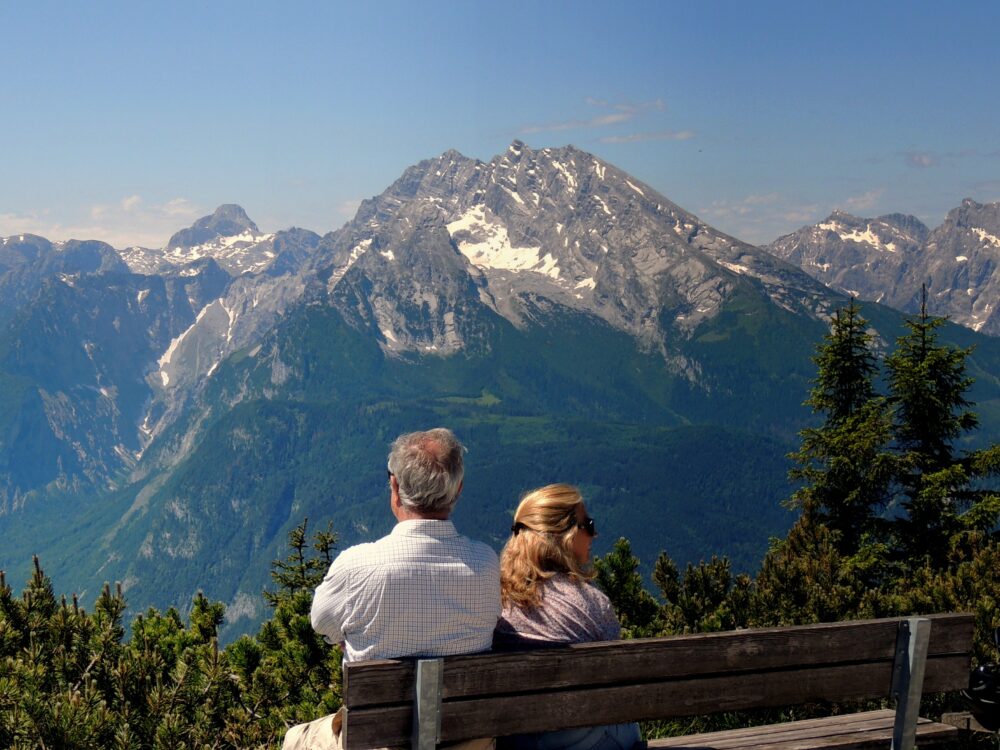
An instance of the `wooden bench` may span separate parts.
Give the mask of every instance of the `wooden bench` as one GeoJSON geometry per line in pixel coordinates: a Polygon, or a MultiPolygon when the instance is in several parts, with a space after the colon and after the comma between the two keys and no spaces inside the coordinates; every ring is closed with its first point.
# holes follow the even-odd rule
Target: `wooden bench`
{"type": "Polygon", "coordinates": [[[871,711],[722,732],[651,741],[650,747],[691,748],[768,748],[772,749],[889,747],[898,750],[953,740],[958,728],[917,718],[921,694],[958,690],[967,685],[973,634],[973,615],[946,614],[915,618],[897,618],[574,645],[537,650],[428,659],[347,663],[344,669],[345,749],[405,746],[424,749],[466,739],[650,719],[664,719],[731,711],[884,698],[895,699],[896,710],[871,711]]]}

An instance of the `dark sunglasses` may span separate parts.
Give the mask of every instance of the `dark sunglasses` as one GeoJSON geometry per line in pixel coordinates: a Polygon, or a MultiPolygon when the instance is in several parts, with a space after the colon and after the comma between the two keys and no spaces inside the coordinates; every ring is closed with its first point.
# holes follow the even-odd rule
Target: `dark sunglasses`
{"type": "MultiPolygon", "coordinates": [[[[593,538],[597,535],[595,522],[593,518],[588,517],[582,522],[575,525],[593,538]]],[[[515,536],[522,530],[533,530],[521,522],[516,522],[511,526],[511,530],[515,536]]]]}

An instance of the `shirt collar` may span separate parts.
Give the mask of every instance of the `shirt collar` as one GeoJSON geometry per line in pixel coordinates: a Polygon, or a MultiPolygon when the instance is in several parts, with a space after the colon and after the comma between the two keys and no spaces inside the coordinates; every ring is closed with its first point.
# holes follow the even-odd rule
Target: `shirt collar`
{"type": "Polygon", "coordinates": [[[391,531],[391,535],[412,536],[416,535],[437,538],[444,538],[458,536],[458,532],[451,520],[421,519],[411,519],[398,522],[391,531]]]}

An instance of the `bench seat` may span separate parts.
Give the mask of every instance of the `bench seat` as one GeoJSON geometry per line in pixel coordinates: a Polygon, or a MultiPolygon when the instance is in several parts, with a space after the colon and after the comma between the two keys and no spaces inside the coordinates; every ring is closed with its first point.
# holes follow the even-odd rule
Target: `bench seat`
{"type": "Polygon", "coordinates": [[[921,694],[957,690],[967,685],[975,619],[969,614],[940,614],[921,618],[893,618],[598,643],[583,643],[532,651],[344,664],[345,750],[408,746],[421,750],[468,739],[651,719],[662,719],[807,704],[889,699],[897,704],[897,710],[869,712],[650,742],[649,748],[825,748],[889,747],[892,742],[900,750],[952,740],[957,728],[917,718],[921,694]]]}
{"type": "MultiPolygon", "coordinates": [[[[893,736],[895,710],[877,710],[872,711],[738,729],[653,740],[648,743],[648,748],[671,748],[675,750],[804,750],[815,748],[838,750],[870,748],[888,748],[893,736]]],[[[919,748],[955,741],[959,733],[956,727],[919,717],[916,730],[916,743],[919,748]]]]}

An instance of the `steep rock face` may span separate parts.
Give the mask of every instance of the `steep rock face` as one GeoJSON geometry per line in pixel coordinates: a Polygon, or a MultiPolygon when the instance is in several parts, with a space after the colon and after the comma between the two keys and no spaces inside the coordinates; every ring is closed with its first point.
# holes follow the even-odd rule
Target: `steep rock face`
{"type": "Polygon", "coordinates": [[[925,247],[924,263],[918,275],[914,273],[912,281],[926,283],[934,311],[975,330],[992,335],[1000,335],[1000,203],[982,205],[966,198],[961,206],[949,212],[943,224],[931,233],[925,247]]]}
{"type": "Polygon", "coordinates": [[[859,218],[841,211],[836,211],[826,219],[813,227],[805,227],[776,241],[768,248],[777,255],[795,264],[826,284],[847,294],[901,308],[909,303],[913,291],[903,292],[903,281],[914,264],[918,264],[921,249],[930,231],[916,217],[894,214],[872,219],[859,218]]]}
{"type": "Polygon", "coordinates": [[[185,291],[172,298],[182,304],[185,296],[190,310],[186,326],[178,331],[146,369],[153,396],[142,422],[145,445],[175,420],[225,357],[250,343],[263,334],[288,307],[302,297],[306,285],[300,272],[319,244],[320,236],[303,229],[292,229],[272,234],[264,234],[238,205],[222,205],[211,215],[197,220],[190,228],[177,232],[161,250],[133,247],[122,252],[123,259],[134,272],[166,278],[171,288],[185,291]]]}
{"type": "Polygon", "coordinates": [[[453,354],[461,350],[475,350],[482,341],[478,328],[481,308],[491,302],[485,295],[482,281],[470,274],[469,264],[454,246],[437,210],[432,206],[417,202],[402,208],[381,232],[370,240],[365,252],[339,274],[330,291],[330,303],[349,321],[375,331],[385,351],[453,354]]]}
{"type": "Polygon", "coordinates": [[[148,379],[155,395],[145,420],[149,426],[151,439],[178,417],[193,396],[203,387],[221,361],[234,352],[256,341],[293,305],[303,298],[308,276],[301,273],[303,266],[319,246],[320,236],[304,230],[293,229],[272,235],[262,244],[267,246],[268,262],[259,273],[249,269],[234,278],[220,268],[212,257],[176,269],[168,277],[190,289],[193,281],[209,277],[196,286],[200,293],[196,298],[190,295],[192,315],[187,327],[179,331],[159,355],[148,379]],[[219,272],[213,275],[202,273],[192,276],[196,263],[219,272]]]}
{"type": "Polygon", "coordinates": [[[129,271],[114,249],[104,242],[71,240],[66,242],[52,243],[43,238],[32,235],[20,235],[0,239],[0,322],[23,305],[29,303],[46,281],[58,277],[69,279],[76,278],[83,274],[123,273],[129,271]]]}
{"type": "Polygon", "coordinates": [[[922,284],[927,286],[931,312],[986,334],[1000,335],[1000,316],[997,309],[1000,290],[1000,203],[982,205],[966,198],[961,206],[951,211],[942,225],[931,231],[914,217],[895,214],[865,220],[838,211],[816,226],[805,227],[772,243],[768,249],[835,289],[862,299],[880,302],[907,312],[919,311],[922,284]]]}
{"type": "Polygon", "coordinates": [[[184,289],[173,289],[161,278],[119,273],[56,277],[44,282],[31,302],[18,311],[0,336],[0,379],[9,386],[4,389],[4,408],[0,414],[0,431],[10,437],[10,444],[0,440],[0,487],[0,512],[15,510],[39,491],[94,493],[113,485],[123,470],[135,465],[142,450],[143,413],[153,393],[144,381],[145,367],[191,317],[184,289]]]}
{"type": "MultiPolygon", "coordinates": [[[[451,151],[410,168],[383,194],[362,204],[354,221],[324,241],[325,251],[317,255],[316,270],[332,295],[360,262],[412,274],[416,260],[397,249],[411,245],[415,232],[427,237],[431,227],[447,229],[447,236],[436,230],[439,257],[451,256],[451,270],[468,278],[480,301],[518,325],[526,324],[523,298],[542,298],[597,316],[669,356],[667,341],[675,336],[688,337],[702,322],[714,316],[739,288],[760,288],[771,302],[789,310],[822,317],[833,298],[826,289],[770,254],[720,233],[618,169],[574,147],[534,151],[516,140],[505,153],[484,164],[451,151]],[[451,251],[444,247],[450,237],[451,251]]],[[[394,341],[387,349],[450,352],[458,346],[455,337],[399,334],[394,327],[394,341]]],[[[404,312],[389,313],[395,298],[374,287],[371,294],[380,300],[382,318],[404,322],[413,318],[404,312]]],[[[412,290],[409,302],[421,306],[420,291],[412,290]]]]}

